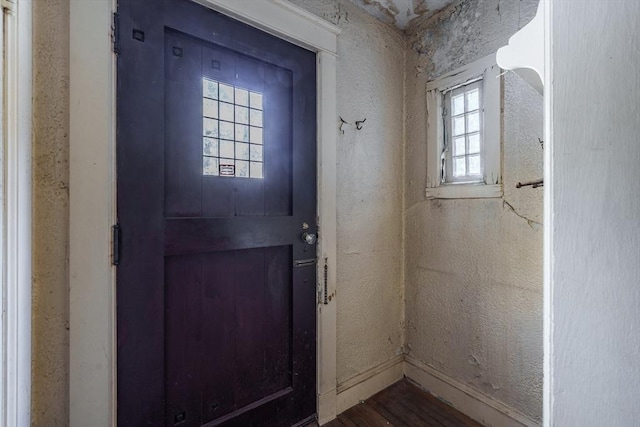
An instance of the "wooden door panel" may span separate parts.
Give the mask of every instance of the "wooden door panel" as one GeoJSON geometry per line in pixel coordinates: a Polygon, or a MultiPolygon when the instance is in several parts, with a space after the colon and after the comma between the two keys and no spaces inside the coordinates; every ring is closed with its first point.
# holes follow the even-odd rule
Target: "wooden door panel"
{"type": "Polygon", "coordinates": [[[200,217],[202,212],[202,116],[197,114],[184,114],[185,111],[196,112],[200,108],[202,89],[201,58],[202,46],[192,39],[165,30],[165,47],[164,52],[165,74],[164,82],[165,98],[165,137],[158,141],[155,150],[165,150],[165,199],[165,216],[170,217],[200,217]]]}
{"type": "Polygon", "coordinates": [[[316,97],[315,55],[187,0],[120,0],[121,52],[118,61],[117,131],[118,217],[123,231],[121,259],[117,275],[118,336],[118,426],[289,426],[315,414],[315,319],[316,287],[314,266],[293,269],[293,260],[316,258],[315,246],[305,245],[299,237],[303,231],[316,232],[316,97]],[[208,81],[239,88],[233,103],[233,127],[234,166],[243,165],[243,144],[259,143],[243,140],[242,125],[262,131],[262,157],[249,159],[262,164],[263,177],[216,177],[223,171],[211,167],[213,128],[203,129],[205,108],[212,115],[212,97],[208,81]],[[243,125],[241,105],[243,90],[263,97],[261,106],[248,105],[257,115],[243,125]]]}
{"type": "Polygon", "coordinates": [[[166,423],[170,425],[183,417],[188,425],[200,425],[245,409],[248,405],[290,393],[292,389],[291,303],[292,299],[292,253],[290,245],[289,246],[166,257],[165,265],[166,291],[165,317],[166,409],[166,423]]]}

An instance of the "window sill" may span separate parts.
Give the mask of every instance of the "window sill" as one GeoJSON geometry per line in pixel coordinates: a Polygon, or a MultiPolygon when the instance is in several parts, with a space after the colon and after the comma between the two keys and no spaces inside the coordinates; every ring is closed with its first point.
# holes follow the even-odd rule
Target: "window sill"
{"type": "Polygon", "coordinates": [[[496,184],[489,185],[483,184],[445,184],[438,187],[426,189],[425,194],[427,199],[463,199],[486,198],[501,198],[503,194],[502,184],[496,184]]]}

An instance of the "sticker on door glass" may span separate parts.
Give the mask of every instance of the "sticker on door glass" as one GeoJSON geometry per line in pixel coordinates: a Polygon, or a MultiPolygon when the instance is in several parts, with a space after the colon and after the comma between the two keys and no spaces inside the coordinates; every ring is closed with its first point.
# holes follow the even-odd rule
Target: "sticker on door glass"
{"type": "Polygon", "coordinates": [[[219,167],[219,175],[222,176],[235,176],[235,165],[231,164],[220,164],[219,167]]]}
{"type": "Polygon", "coordinates": [[[264,149],[263,140],[263,97],[261,93],[233,86],[203,77],[203,174],[209,176],[237,177],[248,178],[263,178],[264,149]]]}

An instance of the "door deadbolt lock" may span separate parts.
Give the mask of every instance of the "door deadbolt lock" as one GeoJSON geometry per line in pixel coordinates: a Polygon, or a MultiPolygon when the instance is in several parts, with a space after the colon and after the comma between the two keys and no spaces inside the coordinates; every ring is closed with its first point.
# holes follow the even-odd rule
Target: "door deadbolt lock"
{"type": "Polygon", "coordinates": [[[306,232],[301,235],[303,242],[307,243],[308,245],[312,245],[316,243],[317,239],[317,238],[316,234],[306,232]]]}

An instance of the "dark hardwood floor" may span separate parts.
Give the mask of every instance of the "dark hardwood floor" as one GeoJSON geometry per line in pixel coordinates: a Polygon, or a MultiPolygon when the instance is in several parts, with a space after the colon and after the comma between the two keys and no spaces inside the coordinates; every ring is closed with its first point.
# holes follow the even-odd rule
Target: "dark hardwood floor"
{"type": "Polygon", "coordinates": [[[403,379],[361,403],[341,414],[336,419],[325,425],[325,427],[451,427],[482,427],[480,424],[428,393],[411,383],[407,379],[403,379]]]}

